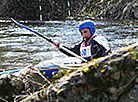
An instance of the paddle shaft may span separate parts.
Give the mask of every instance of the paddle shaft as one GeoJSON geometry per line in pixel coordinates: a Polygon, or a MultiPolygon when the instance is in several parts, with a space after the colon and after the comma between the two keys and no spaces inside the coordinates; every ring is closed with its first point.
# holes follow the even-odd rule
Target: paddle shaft
{"type": "MultiPolygon", "coordinates": [[[[12,21],[21,27],[27,29],[25,30],[30,30],[28,31],[32,32],[45,39],[51,43],[53,44],[53,41],[40,33],[33,30],[22,24],[18,22],[12,18],[11,19],[12,21]]],[[[87,62],[87,60],[78,55],[66,48],[60,45],[59,44],[59,48],[60,48],[74,56],[80,59],[85,62],[87,62]]]]}
{"type": "Polygon", "coordinates": [[[74,56],[82,60],[82,61],[87,62],[87,60],[78,55],[71,51],[61,45],[59,45],[59,49],[60,48],[74,56]]]}

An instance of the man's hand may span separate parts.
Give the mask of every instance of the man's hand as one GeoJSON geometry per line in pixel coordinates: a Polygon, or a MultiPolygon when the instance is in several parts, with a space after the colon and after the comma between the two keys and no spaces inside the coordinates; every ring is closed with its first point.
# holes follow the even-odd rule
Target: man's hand
{"type": "Polygon", "coordinates": [[[60,49],[59,46],[60,45],[59,41],[55,40],[54,39],[53,44],[59,49],[60,49]]]}

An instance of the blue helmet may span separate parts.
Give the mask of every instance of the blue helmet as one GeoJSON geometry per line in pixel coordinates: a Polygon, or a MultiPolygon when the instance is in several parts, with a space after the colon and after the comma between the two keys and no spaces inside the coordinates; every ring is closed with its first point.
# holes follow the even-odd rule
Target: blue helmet
{"type": "Polygon", "coordinates": [[[79,25],[79,32],[81,29],[88,28],[89,28],[92,35],[93,34],[95,33],[95,27],[94,23],[90,20],[86,20],[82,21],[79,25]]]}

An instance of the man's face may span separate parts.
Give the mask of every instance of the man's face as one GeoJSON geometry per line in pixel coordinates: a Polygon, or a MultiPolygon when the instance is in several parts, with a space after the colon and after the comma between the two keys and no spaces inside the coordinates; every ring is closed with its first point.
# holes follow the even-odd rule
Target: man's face
{"type": "Polygon", "coordinates": [[[91,33],[89,28],[83,28],[85,29],[81,29],[80,31],[82,35],[85,39],[89,39],[91,37],[91,33]]]}

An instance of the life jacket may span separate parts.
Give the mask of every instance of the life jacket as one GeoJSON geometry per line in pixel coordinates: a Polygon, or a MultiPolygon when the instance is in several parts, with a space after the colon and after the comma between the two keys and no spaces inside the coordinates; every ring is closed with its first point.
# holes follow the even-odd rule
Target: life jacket
{"type": "Polygon", "coordinates": [[[88,60],[88,59],[92,59],[89,57],[92,57],[92,53],[91,49],[92,51],[91,47],[95,45],[91,45],[93,40],[97,42],[97,43],[105,48],[105,52],[103,56],[107,53],[108,53],[108,52],[110,49],[107,43],[107,42],[106,38],[102,35],[97,35],[96,33],[87,41],[82,42],[80,49],[80,51],[81,57],[82,57],[88,60]]]}

